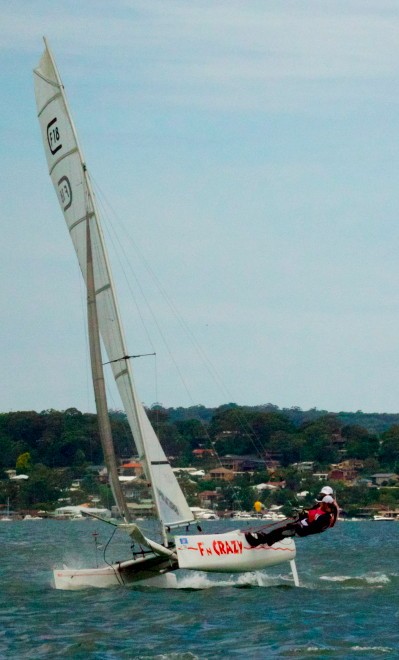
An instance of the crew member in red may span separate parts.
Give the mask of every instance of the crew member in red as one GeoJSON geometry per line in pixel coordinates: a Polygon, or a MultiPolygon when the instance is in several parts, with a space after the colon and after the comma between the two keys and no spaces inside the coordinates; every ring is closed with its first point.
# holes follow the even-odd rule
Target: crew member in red
{"type": "Polygon", "coordinates": [[[302,537],[320,533],[325,531],[334,525],[337,519],[338,513],[338,509],[335,501],[331,495],[326,495],[319,504],[297,520],[275,529],[268,533],[262,532],[250,533],[246,533],[245,537],[251,547],[255,547],[265,544],[270,546],[278,542],[287,537],[297,536],[302,537]]]}

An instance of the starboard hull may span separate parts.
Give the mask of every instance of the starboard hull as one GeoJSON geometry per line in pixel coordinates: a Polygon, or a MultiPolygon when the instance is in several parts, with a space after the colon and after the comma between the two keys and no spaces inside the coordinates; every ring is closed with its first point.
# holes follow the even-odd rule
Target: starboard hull
{"type": "Polygon", "coordinates": [[[245,535],[242,531],[236,530],[222,534],[206,534],[175,537],[176,549],[179,567],[183,569],[225,573],[235,573],[258,570],[281,563],[294,560],[296,553],[295,542],[290,537],[270,547],[266,545],[261,545],[255,548],[251,547],[245,539],[245,535]]]}

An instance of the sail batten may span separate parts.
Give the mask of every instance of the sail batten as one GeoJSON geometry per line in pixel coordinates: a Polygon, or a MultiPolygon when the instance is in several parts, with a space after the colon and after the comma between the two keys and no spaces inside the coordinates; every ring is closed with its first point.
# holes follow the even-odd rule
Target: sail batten
{"type": "MultiPolygon", "coordinates": [[[[55,87],[61,87],[61,85],[57,82],[50,79],[46,77],[41,73],[39,68],[35,69],[34,68],[34,73],[44,81],[49,84],[55,87]]],[[[49,102],[50,102],[54,99],[50,99],[49,102]]],[[[41,111],[43,111],[44,108],[43,107],[41,111]]]]}
{"type": "Polygon", "coordinates": [[[101,287],[102,288],[96,289],[96,296],[103,292],[108,290],[111,286],[111,284],[109,283],[106,284],[101,287]]]}
{"type": "Polygon", "coordinates": [[[128,356],[110,268],[94,194],[73,121],[69,112],[62,83],[51,54],[46,43],[46,48],[38,66],[34,71],[36,100],[39,119],[49,172],[77,255],[82,274],[87,286],[86,241],[86,220],[90,218],[95,292],[99,331],[128,420],[138,453],[141,458],[146,476],[151,486],[159,518],[166,525],[174,525],[180,522],[185,523],[193,520],[193,516],[135,389],[130,361],[126,360],[123,370],[118,362],[121,356],[128,356]],[[54,95],[54,87],[58,87],[59,91],[54,95]]]}
{"type": "Polygon", "coordinates": [[[43,113],[47,106],[51,104],[53,101],[62,96],[61,90],[54,95],[54,96],[49,99],[40,112],[39,114],[38,112],[38,118],[43,113]]]}
{"type": "Polygon", "coordinates": [[[78,152],[78,148],[76,147],[64,154],[55,162],[54,163],[49,171],[50,176],[51,175],[56,166],[64,159],[73,154],[78,152]]]}
{"type": "Polygon", "coordinates": [[[127,369],[124,370],[118,373],[114,374],[114,378],[117,379],[128,374],[127,369]]]}
{"type": "MultiPolygon", "coordinates": [[[[83,222],[87,221],[86,220],[87,215],[85,215],[74,222],[69,228],[69,232],[71,233],[75,227],[76,227],[83,222]]],[[[92,213],[88,215],[90,216],[88,217],[93,217],[94,214],[92,213]]]]}

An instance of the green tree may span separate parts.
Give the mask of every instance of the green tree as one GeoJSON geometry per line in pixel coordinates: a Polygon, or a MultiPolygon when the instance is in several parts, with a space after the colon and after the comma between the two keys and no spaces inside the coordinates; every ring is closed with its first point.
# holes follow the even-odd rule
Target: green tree
{"type": "Polygon", "coordinates": [[[12,442],[9,436],[2,431],[0,431],[0,468],[10,468],[15,465],[17,456],[16,455],[16,447],[12,442]]]}
{"type": "Polygon", "coordinates": [[[264,413],[250,410],[244,407],[227,409],[221,408],[217,410],[210,425],[210,436],[215,441],[218,453],[222,454],[236,454],[240,455],[253,454],[264,455],[269,448],[271,436],[278,432],[294,433],[295,427],[283,414],[272,412],[264,413]]]}
{"type": "Polygon", "coordinates": [[[282,465],[286,467],[293,463],[301,460],[304,447],[304,440],[300,435],[290,434],[284,431],[278,431],[272,434],[268,448],[273,452],[280,456],[280,461],[282,465]]]}
{"type": "Polygon", "coordinates": [[[18,501],[19,507],[23,509],[34,508],[40,508],[47,509],[52,508],[54,502],[60,497],[61,491],[59,485],[59,476],[56,471],[38,463],[31,471],[29,479],[21,485],[18,497],[18,501]]]}
{"type": "Polygon", "coordinates": [[[186,420],[176,421],[175,426],[180,436],[188,442],[191,451],[203,445],[208,443],[209,437],[203,423],[197,419],[188,419],[186,420]]]}
{"type": "Polygon", "coordinates": [[[7,417],[7,432],[12,441],[23,442],[27,449],[28,450],[34,450],[38,441],[42,435],[43,429],[43,420],[40,414],[33,411],[28,411],[22,412],[9,413],[7,417]]]}
{"type": "Polygon", "coordinates": [[[346,448],[348,457],[351,458],[364,459],[378,456],[377,455],[379,450],[379,441],[377,436],[369,433],[365,428],[358,426],[347,426],[342,429],[342,436],[347,439],[346,448]]]}
{"type": "Polygon", "coordinates": [[[20,473],[29,472],[31,468],[31,456],[29,452],[24,452],[23,454],[19,455],[16,461],[16,470],[20,473]]]}
{"type": "Polygon", "coordinates": [[[326,466],[337,461],[339,457],[338,451],[333,444],[332,439],[335,434],[339,432],[339,421],[335,415],[326,415],[310,423],[303,425],[300,431],[304,442],[302,454],[302,460],[307,461],[313,461],[317,463],[321,466],[326,466]]]}
{"type": "Polygon", "coordinates": [[[381,435],[381,444],[379,454],[380,461],[385,467],[394,470],[399,469],[399,425],[395,425],[381,435]]]}

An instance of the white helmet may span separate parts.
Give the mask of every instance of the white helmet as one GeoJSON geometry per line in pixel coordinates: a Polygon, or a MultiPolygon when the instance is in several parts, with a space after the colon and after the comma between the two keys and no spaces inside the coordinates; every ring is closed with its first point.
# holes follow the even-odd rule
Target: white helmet
{"type": "Polygon", "coordinates": [[[329,496],[333,497],[333,489],[329,486],[324,486],[321,490],[316,499],[317,502],[321,502],[324,496],[328,495],[329,496]]]}
{"type": "Polygon", "coordinates": [[[325,495],[333,495],[333,490],[332,488],[328,486],[324,486],[321,490],[320,493],[323,493],[325,495]]]}

